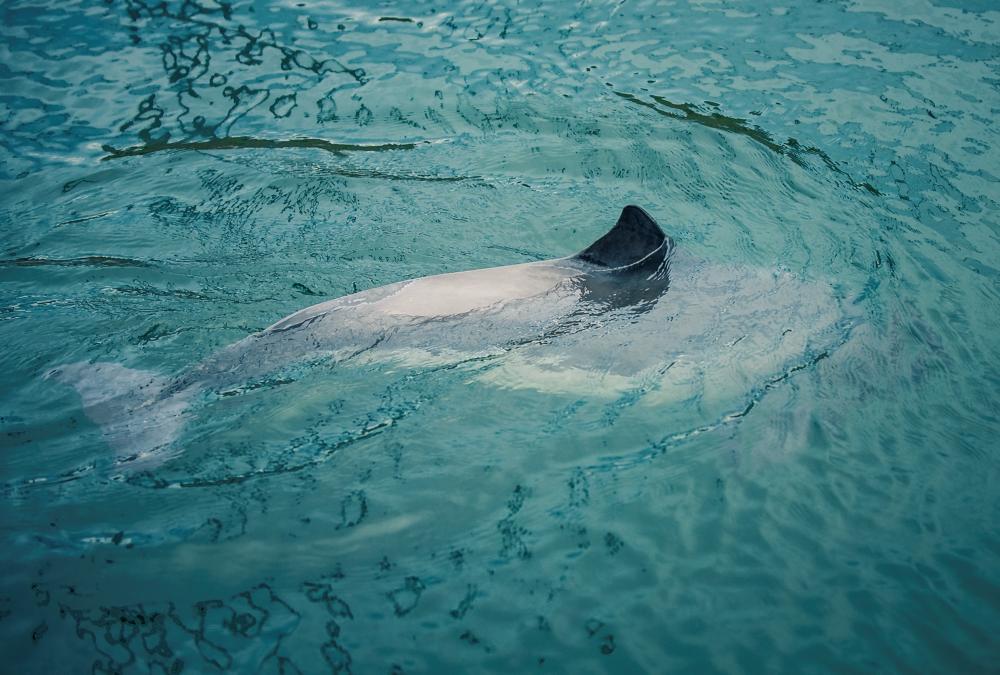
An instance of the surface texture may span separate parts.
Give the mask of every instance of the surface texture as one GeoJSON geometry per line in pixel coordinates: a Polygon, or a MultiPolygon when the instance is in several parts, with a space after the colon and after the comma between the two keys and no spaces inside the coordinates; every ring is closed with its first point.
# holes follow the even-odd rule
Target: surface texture
{"type": "MultiPolygon", "coordinates": [[[[992,2],[857,0],[771,4],[731,1],[523,3],[359,3],[10,2],[0,4],[0,608],[0,651],[10,672],[531,672],[990,672],[997,664],[1000,608],[1000,494],[998,155],[1000,16],[992,2]],[[156,378],[173,376],[302,307],[405,279],[555,258],[581,250],[604,233],[628,202],[646,207],[686,256],[670,289],[678,304],[669,312],[600,311],[567,330],[457,363],[428,340],[380,360],[359,355],[347,369],[310,361],[194,400],[174,457],[143,472],[120,461],[74,391],[44,373],[69,363],[108,363],[156,378]]],[[[462,352],[511,326],[485,322],[453,337],[462,352]]]]}

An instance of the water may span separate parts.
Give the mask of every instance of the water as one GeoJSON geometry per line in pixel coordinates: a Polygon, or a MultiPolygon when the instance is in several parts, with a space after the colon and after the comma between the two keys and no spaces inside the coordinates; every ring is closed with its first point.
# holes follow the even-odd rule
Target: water
{"type": "MultiPolygon", "coordinates": [[[[14,672],[404,671],[699,672],[991,672],[1000,656],[998,322],[1000,303],[997,154],[1000,15],[991,2],[854,0],[765,6],[750,2],[445,4],[145,3],[3,3],[0,300],[2,461],[0,623],[4,664],[14,672]],[[821,295],[771,295],[744,285],[748,334],[771,339],[783,321],[808,338],[788,352],[747,349],[692,328],[689,354],[701,370],[679,397],[664,394],[672,343],[632,327],[615,350],[650,344],[639,375],[595,366],[558,386],[524,385],[524,349],[476,361],[365,359],[343,368],[307,363],[284,383],[198,401],[169,457],[145,467],[115,453],[72,389],[43,374],[75,362],[111,363],[170,376],[307,304],[408,278],[568,255],[604,233],[625,203],[641,203],[688,254],[753,280],[786,273],[821,295]],[[821,322],[799,313],[799,298],[827,297],[821,322]]],[[[594,343],[584,334],[528,347],[571,359],[594,343]]]]}

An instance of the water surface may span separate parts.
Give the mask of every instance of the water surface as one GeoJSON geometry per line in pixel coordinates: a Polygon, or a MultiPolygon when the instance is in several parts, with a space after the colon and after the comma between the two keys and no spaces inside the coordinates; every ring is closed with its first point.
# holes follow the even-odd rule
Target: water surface
{"type": "MultiPolygon", "coordinates": [[[[0,452],[0,630],[4,662],[15,672],[477,672],[990,672],[1000,656],[1000,496],[998,153],[1000,14],[990,2],[860,0],[772,5],[731,1],[528,3],[157,3],[151,2],[3,3],[0,51],[0,452]],[[652,349],[642,377],[597,369],[569,387],[518,386],[510,359],[418,364],[372,359],[344,368],[304,367],[285,383],[202,402],[177,441],[178,454],[148,469],[118,459],[71,389],[41,376],[65,363],[108,362],[169,375],[309,304],[410,277],[566,256],[604,234],[627,202],[643,205],[687,253],[726,268],[789,274],[828,294],[833,330],[769,360],[706,334],[696,350],[705,368],[680,397],[664,396],[660,378],[672,356],[652,349]]],[[[780,297],[756,329],[796,317],[794,298],[780,297]]],[[[585,350],[580,336],[543,349],[585,350]]],[[[748,306],[768,300],[747,287],[748,306]]]]}

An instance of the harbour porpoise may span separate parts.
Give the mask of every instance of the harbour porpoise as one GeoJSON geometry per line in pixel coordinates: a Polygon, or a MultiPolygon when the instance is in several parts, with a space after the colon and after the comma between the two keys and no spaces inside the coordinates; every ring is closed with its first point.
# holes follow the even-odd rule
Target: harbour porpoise
{"type": "Polygon", "coordinates": [[[305,365],[383,359],[413,365],[435,359],[457,361],[481,354],[501,354],[507,361],[480,378],[499,386],[534,388],[541,391],[577,388],[596,394],[595,388],[614,390],[652,368],[666,391],[706,394],[714,380],[754,380],[813,350],[811,339],[837,322],[836,303],[827,285],[809,283],[781,270],[713,265],[689,255],[679,255],[674,243],[644,209],[629,204],[609,231],[581,252],[563,258],[422,277],[351,294],[302,309],[170,378],[109,363],[79,363],[55,368],[50,375],[77,388],[87,415],[99,425],[121,461],[145,468],[163,462],[182,427],[188,406],[200,397],[227,396],[290,383],[305,365]]]}

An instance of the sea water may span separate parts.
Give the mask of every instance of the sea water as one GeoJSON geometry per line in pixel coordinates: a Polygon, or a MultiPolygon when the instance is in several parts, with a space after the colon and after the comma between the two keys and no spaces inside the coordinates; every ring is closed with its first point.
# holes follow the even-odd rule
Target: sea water
{"type": "MultiPolygon", "coordinates": [[[[0,631],[5,672],[992,672],[1000,656],[1000,332],[997,116],[1000,109],[1000,11],[988,0],[788,2],[715,1],[272,3],[120,0],[40,3],[11,0],[0,5],[0,631]],[[540,369],[516,349],[498,359],[366,359],[342,368],[320,359],[275,382],[198,400],[160,462],[139,464],[112,447],[73,389],[46,374],[65,365],[111,363],[168,377],[304,306],[411,277],[568,256],[603,234],[628,202],[646,207],[682,250],[711,264],[795,278],[824,292],[835,330],[818,341],[806,321],[791,326],[808,337],[791,354],[761,353],[688,325],[701,368],[680,397],[665,394],[674,336],[631,332],[646,359],[642,376],[593,366],[554,387],[531,382],[540,369]]],[[[796,314],[796,297],[769,298],[749,284],[735,295],[764,310],[746,328],[751,337],[796,314]]],[[[547,358],[570,360],[590,343],[582,332],[566,343],[546,343],[547,358]]]]}

